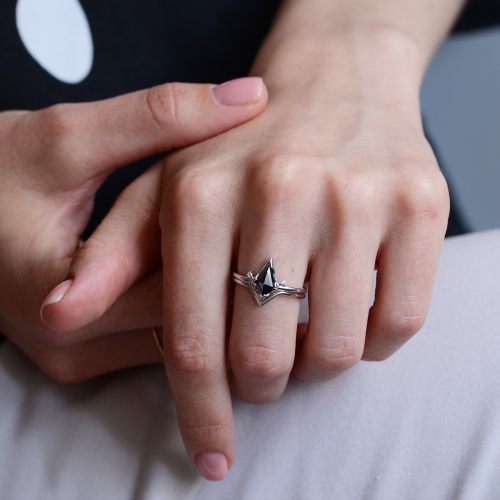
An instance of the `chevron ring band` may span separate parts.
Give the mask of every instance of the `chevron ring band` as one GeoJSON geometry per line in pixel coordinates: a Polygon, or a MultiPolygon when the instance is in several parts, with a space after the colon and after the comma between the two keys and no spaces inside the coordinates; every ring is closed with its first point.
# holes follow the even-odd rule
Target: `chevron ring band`
{"type": "Polygon", "coordinates": [[[302,299],[306,298],[307,288],[297,288],[287,287],[285,281],[277,282],[275,270],[273,266],[272,257],[265,266],[261,270],[255,278],[251,271],[245,277],[233,272],[233,279],[236,283],[249,287],[258,305],[261,306],[269,302],[279,295],[295,298],[302,299]]]}

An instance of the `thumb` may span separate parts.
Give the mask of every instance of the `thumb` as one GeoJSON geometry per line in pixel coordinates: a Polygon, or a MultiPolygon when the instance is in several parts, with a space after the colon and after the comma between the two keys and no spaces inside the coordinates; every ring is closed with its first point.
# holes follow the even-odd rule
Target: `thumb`
{"type": "Polygon", "coordinates": [[[267,90],[261,78],[248,77],[233,80],[217,86],[208,84],[169,83],[148,89],[93,103],[67,104],[58,105],[27,115],[26,120],[32,120],[30,130],[42,131],[34,136],[29,152],[39,162],[40,157],[48,157],[50,168],[40,173],[46,181],[53,183],[58,187],[106,175],[113,170],[154,154],[190,145],[217,135],[254,118],[264,110],[268,98],[267,90]],[[50,155],[43,155],[47,149],[47,137],[49,137],[50,155]]]}

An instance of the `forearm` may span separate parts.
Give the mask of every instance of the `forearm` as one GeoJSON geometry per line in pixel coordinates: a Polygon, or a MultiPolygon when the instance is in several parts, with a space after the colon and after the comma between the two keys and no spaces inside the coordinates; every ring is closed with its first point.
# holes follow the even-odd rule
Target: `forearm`
{"type": "Polygon", "coordinates": [[[354,76],[361,79],[365,76],[374,84],[373,71],[389,75],[404,74],[414,88],[418,88],[426,68],[435,51],[451,27],[465,0],[285,0],[272,29],[255,62],[252,72],[264,77],[270,88],[271,95],[280,88],[303,84],[307,81],[329,74],[338,81],[345,78],[347,73],[360,73],[354,76]]]}

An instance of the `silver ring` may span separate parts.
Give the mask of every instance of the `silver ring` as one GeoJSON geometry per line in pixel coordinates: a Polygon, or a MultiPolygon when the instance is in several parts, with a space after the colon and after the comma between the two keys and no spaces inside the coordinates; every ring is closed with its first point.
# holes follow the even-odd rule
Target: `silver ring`
{"type": "Polygon", "coordinates": [[[272,257],[265,266],[261,270],[255,278],[250,270],[246,277],[233,272],[233,280],[238,284],[249,287],[258,305],[261,306],[269,302],[276,297],[280,295],[301,299],[306,298],[307,288],[297,288],[287,287],[285,281],[277,282],[275,270],[273,266],[272,257]]]}

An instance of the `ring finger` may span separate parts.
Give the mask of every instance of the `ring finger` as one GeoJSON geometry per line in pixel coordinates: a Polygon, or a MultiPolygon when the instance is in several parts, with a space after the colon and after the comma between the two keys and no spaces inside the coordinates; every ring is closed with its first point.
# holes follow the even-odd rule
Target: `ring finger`
{"type": "MultiPolygon", "coordinates": [[[[285,389],[294,360],[299,306],[299,300],[280,295],[260,307],[250,290],[240,285],[236,285],[234,311],[228,350],[232,385],[236,393],[242,400],[252,403],[265,403],[277,399],[285,389]]],[[[268,173],[267,182],[254,199],[258,201],[257,206],[252,207],[242,225],[238,261],[238,273],[244,277],[250,270],[257,277],[256,292],[265,295],[271,292],[272,284],[285,280],[288,287],[302,288],[306,274],[309,256],[308,233],[300,222],[303,217],[301,198],[306,195],[302,192],[294,192],[284,176],[278,186],[268,180],[273,177],[268,173]],[[276,276],[266,264],[272,256],[276,276]]]]}

